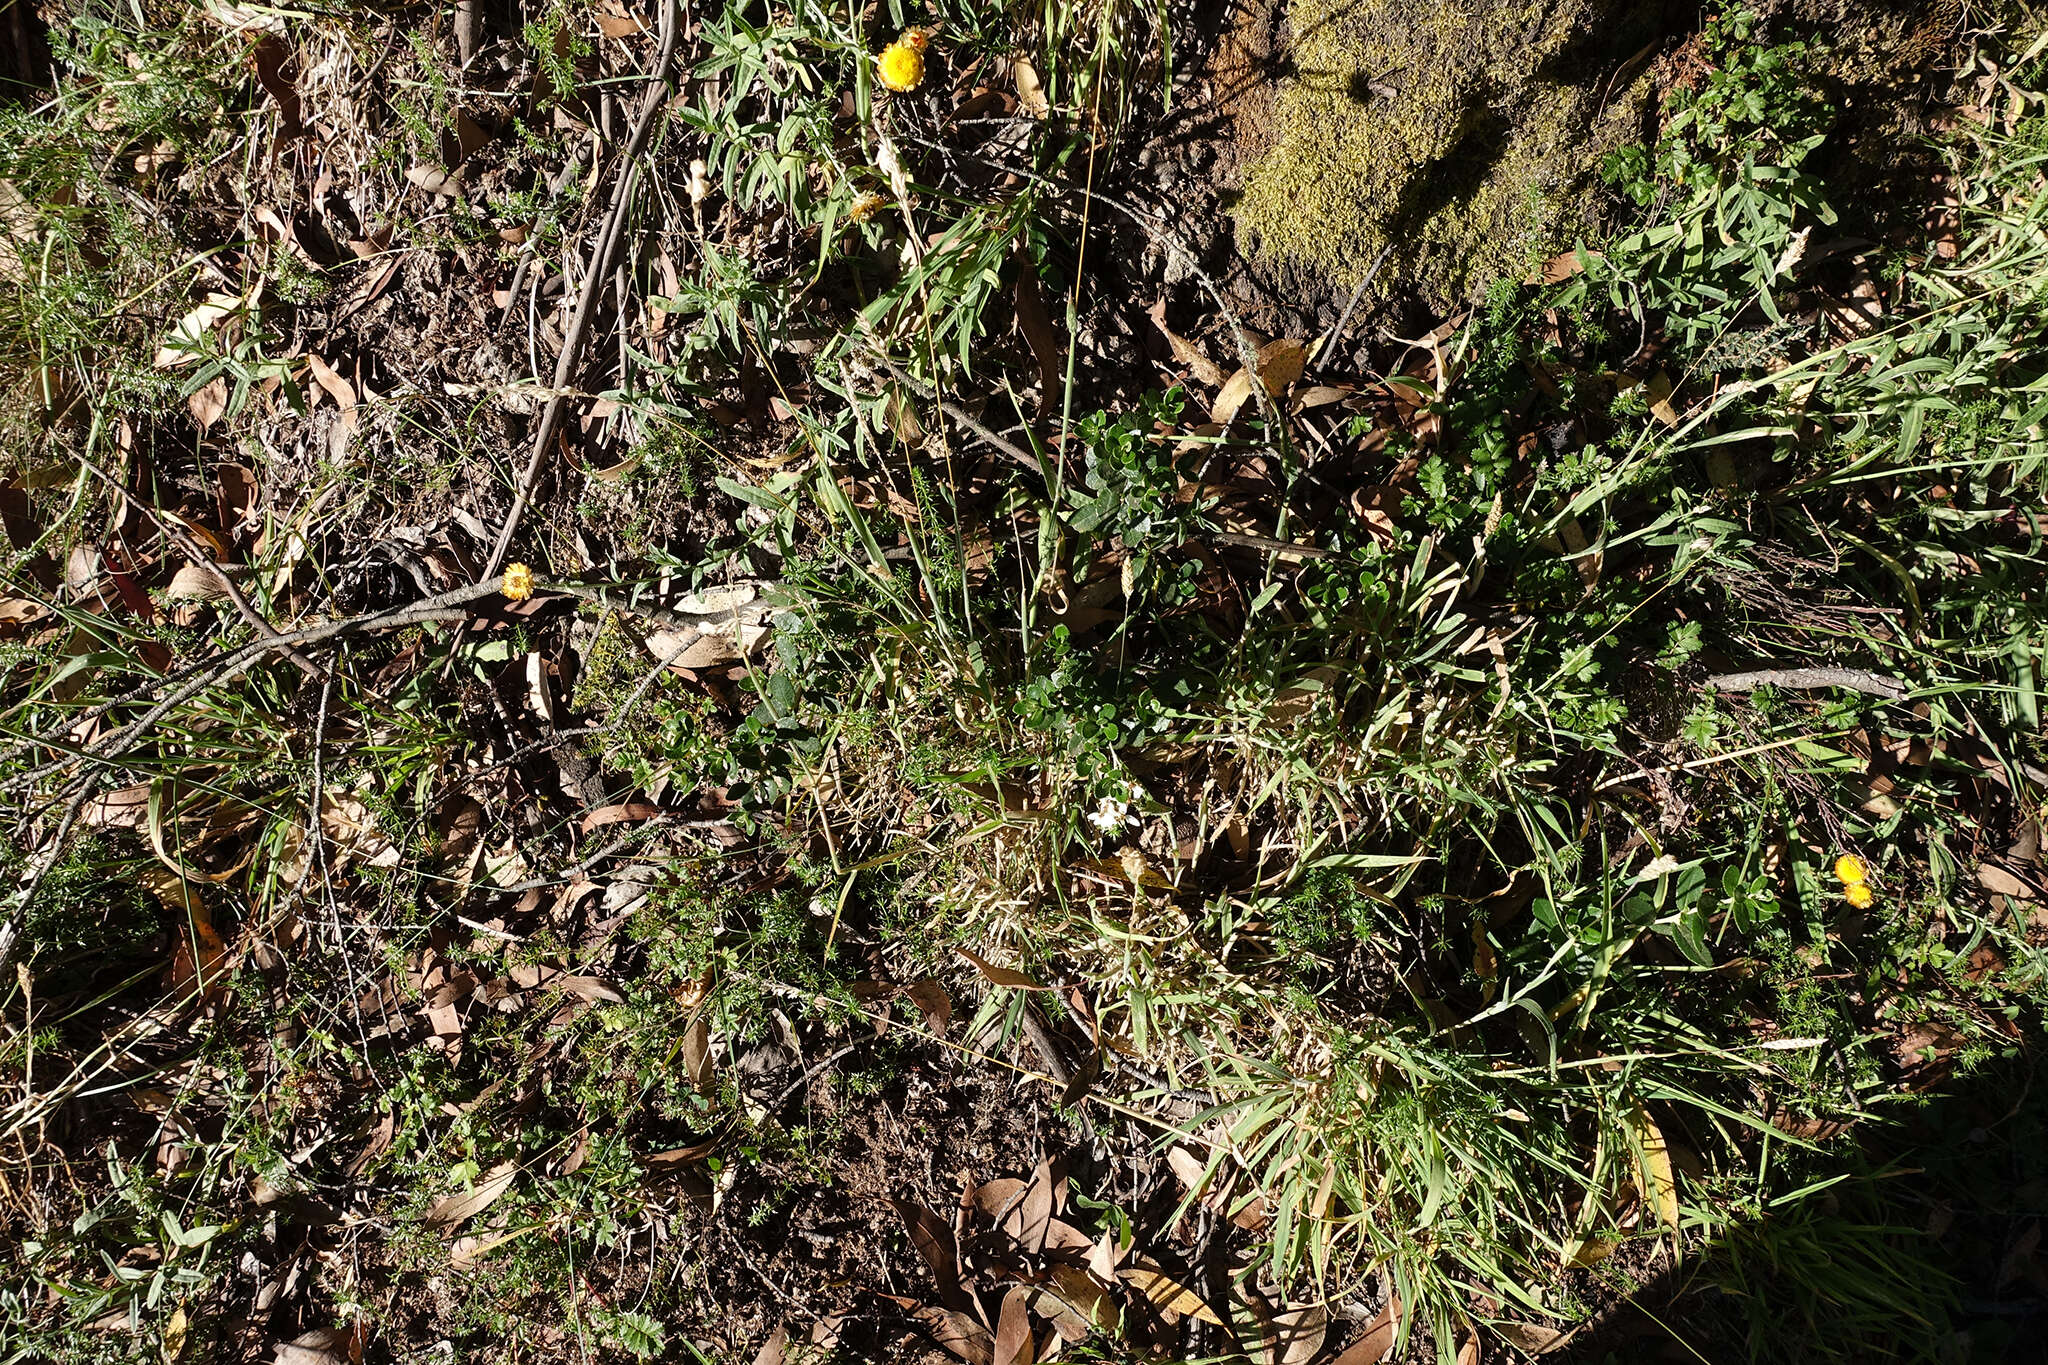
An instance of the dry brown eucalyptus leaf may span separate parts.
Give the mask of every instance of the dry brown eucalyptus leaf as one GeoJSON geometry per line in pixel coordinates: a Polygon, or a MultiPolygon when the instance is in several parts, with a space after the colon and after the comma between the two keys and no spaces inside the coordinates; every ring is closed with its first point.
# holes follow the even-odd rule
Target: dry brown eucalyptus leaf
{"type": "Polygon", "coordinates": [[[693,1085],[700,1094],[711,1095],[716,1089],[715,1064],[711,1054],[708,1022],[700,1016],[693,1021],[685,1032],[683,1043],[683,1058],[686,1071],[693,1085]]]}
{"type": "Polygon", "coordinates": [[[960,1268],[957,1246],[951,1225],[937,1214],[914,1201],[892,1198],[889,1202],[903,1220],[913,1243],[934,1273],[941,1301],[950,1308],[963,1309],[970,1304],[960,1285],[960,1268]]]}
{"type": "Polygon", "coordinates": [[[1559,1348],[1571,1340],[1573,1333],[1535,1324],[1505,1322],[1495,1324],[1495,1330],[1512,1346],[1530,1355],[1541,1355],[1559,1348]]]}
{"type": "Polygon", "coordinates": [[[1016,1285],[1007,1292],[1001,1304],[992,1355],[992,1365],[1036,1365],[1036,1349],[1030,1326],[1029,1302],[1033,1292],[1026,1286],[1016,1285]]]}
{"type": "Polygon", "coordinates": [[[1193,1317],[1220,1327],[1224,1322],[1200,1296],[1155,1265],[1140,1264],[1123,1268],[1117,1273],[1163,1313],[1193,1317]]]}
{"type": "Polygon", "coordinates": [[[460,175],[424,163],[417,163],[407,168],[405,173],[407,180],[414,185],[430,193],[447,198],[459,198],[463,196],[464,186],[460,175]]]}
{"type": "Polygon", "coordinates": [[[994,1341],[988,1329],[958,1309],[928,1308],[916,1310],[913,1316],[921,1322],[939,1344],[970,1365],[992,1365],[994,1341]]]}
{"type": "Polygon", "coordinates": [[[955,945],[958,952],[977,968],[986,980],[995,985],[1020,989],[1041,990],[1048,988],[1022,972],[994,965],[964,946],[955,945]]]}
{"type": "Polygon", "coordinates": [[[1331,1365],[1373,1365],[1387,1356],[1392,1350],[1398,1335],[1402,1306],[1398,1297],[1394,1297],[1368,1325],[1363,1334],[1341,1353],[1331,1365]]]}
{"type": "Polygon", "coordinates": [[[330,396],[341,410],[348,411],[355,407],[357,398],[354,387],[319,354],[310,351],[307,356],[309,367],[318,386],[330,396]]]}
{"type": "Polygon", "coordinates": [[[516,1179],[518,1172],[517,1164],[508,1160],[495,1167],[469,1191],[456,1195],[444,1196],[429,1209],[424,1220],[429,1227],[444,1230],[453,1229],[485,1210],[508,1190],[516,1179]]]}
{"type": "Polygon", "coordinates": [[[226,379],[218,376],[186,397],[188,410],[201,431],[206,431],[226,413],[229,391],[226,379]]]}

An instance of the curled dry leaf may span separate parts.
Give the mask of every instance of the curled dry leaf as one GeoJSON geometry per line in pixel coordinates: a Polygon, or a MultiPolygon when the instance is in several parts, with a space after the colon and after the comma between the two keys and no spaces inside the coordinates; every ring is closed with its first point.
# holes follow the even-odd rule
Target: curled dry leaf
{"type": "Polygon", "coordinates": [[[183,1354],[188,1341],[190,1321],[184,1309],[181,1305],[176,1308],[162,1330],[161,1353],[166,1365],[173,1365],[183,1354]]]}
{"type": "Polygon", "coordinates": [[[430,1208],[425,1219],[428,1226],[440,1230],[451,1230],[481,1213],[505,1193],[517,1179],[517,1163],[506,1161],[495,1167],[468,1192],[443,1197],[430,1208]]]}
{"type": "MultiPolygon", "coordinates": [[[[1162,298],[1148,310],[1148,314],[1167,341],[1175,361],[1186,367],[1196,380],[1211,388],[1222,388],[1227,382],[1226,375],[1197,344],[1175,333],[1165,322],[1165,302],[1162,298]]],[[[1247,383],[1246,396],[1250,392],[1247,383]]]]}
{"type": "Polygon", "coordinates": [[[1105,1284],[1116,1281],[1123,1254],[1116,1243],[1112,1233],[1106,1231],[1091,1246],[1087,1259],[1088,1271],[1105,1284]]]}
{"type": "MultiPolygon", "coordinates": [[[[1300,378],[1306,363],[1307,347],[1299,340],[1285,338],[1272,341],[1260,348],[1255,358],[1256,375],[1269,396],[1276,396],[1300,378]]],[[[1221,388],[1211,407],[1211,420],[1226,427],[1254,394],[1252,373],[1240,368],[1221,388]]]]}
{"type": "Polygon", "coordinates": [[[828,1353],[838,1348],[841,1343],[840,1329],[848,1316],[843,1313],[831,1313],[821,1318],[813,1324],[809,1337],[809,1343],[817,1352],[828,1353]]]}
{"type": "Polygon", "coordinates": [[[998,1228],[1031,1256],[1039,1256],[1049,1247],[1087,1250],[1094,1244],[1086,1235],[1053,1215],[1064,1185],[1063,1178],[1043,1162],[1029,1182],[1006,1177],[986,1182],[973,1192],[971,1202],[997,1224],[998,1228]]]}
{"type": "Polygon", "coordinates": [[[451,1264],[458,1269],[465,1269],[476,1265],[495,1249],[546,1226],[548,1224],[529,1224],[518,1228],[459,1237],[451,1244],[450,1255],[451,1264]]]}
{"type": "Polygon", "coordinates": [[[625,997],[597,977],[586,975],[565,975],[555,979],[551,984],[567,994],[587,1004],[607,1003],[620,1004],[625,1003],[625,997]]]}
{"type": "Polygon", "coordinates": [[[697,1164],[709,1158],[716,1149],[719,1140],[715,1137],[689,1146],[653,1153],[645,1158],[645,1165],[655,1169],[670,1169],[697,1164]]]}
{"type": "Polygon", "coordinates": [[[1019,107],[1033,118],[1044,119],[1050,116],[1050,105],[1039,76],[1032,64],[1021,59],[1012,62],[1012,74],[1017,93],[1019,107]]]}
{"type": "Polygon", "coordinates": [[[320,388],[330,396],[341,410],[348,411],[355,407],[357,398],[354,387],[319,354],[310,352],[307,356],[308,364],[314,378],[320,388]]]}
{"type": "Polygon", "coordinates": [[[103,794],[86,805],[80,813],[88,828],[113,828],[140,829],[146,821],[150,791],[149,783],[139,783],[103,794]]]}
{"type": "Polygon", "coordinates": [[[458,109],[455,114],[455,129],[457,144],[457,165],[461,164],[496,138],[497,134],[492,128],[478,121],[465,111],[458,109]]]}
{"type": "Polygon", "coordinates": [[[1083,1340],[1089,1329],[1115,1334],[1120,1318],[1118,1307],[1111,1293],[1088,1271],[1061,1261],[1053,1261],[1049,1269],[1053,1287],[1039,1296],[1038,1311],[1052,1320],[1061,1336],[1073,1341],[1083,1340]]]}
{"type": "Polygon", "coordinates": [[[460,198],[465,190],[459,174],[445,171],[437,167],[423,164],[415,164],[407,169],[405,174],[408,181],[427,192],[446,198],[460,198]]]}
{"type": "Polygon", "coordinates": [[[217,377],[187,396],[188,410],[202,433],[206,431],[226,413],[229,391],[225,376],[217,377]]]}
{"type": "Polygon", "coordinates": [[[371,867],[384,868],[397,866],[401,860],[400,852],[378,829],[375,817],[364,802],[346,793],[326,795],[322,805],[321,831],[345,855],[362,861],[371,867]]]}
{"type": "Polygon", "coordinates": [[[351,1360],[350,1341],[352,1334],[342,1329],[317,1329],[303,1334],[290,1342],[278,1343],[273,1349],[270,1365],[348,1365],[351,1360]]]}
{"type": "Polygon", "coordinates": [[[1277,396],[1286,388],[1299,380],[1304,370],[1308,355],[1307,345],[1300,340],[1283,338],[1268,343],[1258,351],[1256,359],[1258,376],[1263,382],[1269,395],[1277,396]]]}
{"type": "Polygon", "coordinates": [[[164,592],[167,601],[215,601],[227,599],[227,592],[222,574],[213,566],[194,563],[180,568],[164,592]]]}
{"type": "Polygon", "coordinates": [[[1565,1243],[1561,1260],[1564,1265],[1571,1268],[1588,1269],[1601,1263],[1613,1254],[1620,1243],[1615,1239],[1602,1237],[1572,1238],[1565,1243]]]}
{"type": "Polygon", "coordinates": [[[2031,884],[2002,867],[1990,862],[1984,862],[1978,868],[1976,874],[1980,886],[1993,894],[2031,901],[2038,899],[2038,893],[2031,884]]]}
{"type": "Polygon", "coordinates": [[[629,37],[649,30],[645,20],[633,15],[622,15],[600,12],[593,16],[600,30],[605,37],[617,39],[629,37]]]}
{"type": "Polygon", "coordinates": [[[1229,426],[1251,395],[1251,376],[1244,370],[1237,370],[1217,392],[1217,398],[1208,405],[1208,420],[1219,426],[1229,426]]]}
{"type": "Polygon", "coordinates": [[[201,13],[212,22],[232,32],[267,32],[283,34],[290,30],[284,11],[265,5],[249,5],[230,3],[226,0],[206,0],[199,8],[201,13]]]}
{"type": "Polygon", "coordinates": [[[648,651],[672,668],[698,670],[734,664],[757,653],[773,629],[763,622],[741,620],[731,624],[723,623],[713,627],[678,632],[659,629],[645,637],[648,651]]]}
{"type": "Polygon", "coordinates": [[[1660,370],[1648,380],[1644,392],[1652,414],[1665,426],[1672,427],[1679,425],[1681,418],[1671,401],[1673,384],[1668,372],[1660,370]]]}
{"type": "Polygon", "coordinates": [[[1306,1365],[1321,1351],[1328,1330],[1328,1311],[1322,1304],[1309,1304],[1292,1307],[1275,1312],[1271,1320],[1274,1335],[1268,1354],[1269,1365],[1306,1365]]]}
{"type": "Polygon", "coordinates": [[[1362,1335],[1358,1338],[1337,1357],[1332,1365],[1375,1365],[1392,1351],[1398,1337],[1402,1307],[1400,1299],[1395,1295],[1367,1326],[1362,1335]]]}
{"type": "Polygon", "coordinates": [[[0,596],[0,627],[25,625],[41,619],[49,613],[42,604],[28,599],[0,596]]]}
{"type": "Polygon", "coordinates": [[[257,42],[251,54],[258,82],[276,105],[279,115],[278,141],[282,142],[295,137],[304,131],[302,102],[292,73],[296,64],[294,51],[283,36],[272,32],[257,42]]]}
{"type": "Polygon", "coordinates": [[[709,1023],[701,1016],[693,1020],[685,1032],[682,1047],[684,1066],[693,1086],[701,1094],[710,1096],[716,1089],[715,1064],[711,1053],[709,1023]]]}
{"type": "Polygon", "coordinates": [[[1202,1204],[1247,1231],[1260,1232],[1271,1220],[1264,1196],[1242,1199],[1234,1198],[1230,1191],[1236,1187],[1236,1168],[1225,1159],[1212,1174],[1206,1161],[1185,1147],[1177,1145],[1168,1150],[1168,1164],[1176,1178],[1189,1190],[1197,1194],[1202,1204]]]}
{"type": "Polygon", "coordinates": [[[1582,253],[1575,249],[1560,253],[1546,260],[1530,272],[1523,283],[1533,285],[1541,284],[1546,285],[1559,283],[1581,273],[1590,260],[1606,259],[1598,252],[1582,253]]]}
{"type": "Polygon", "coordinates": [[[557,1174],[564,1176],[572,1174],[581,1169],[587,1161],[589,1152],[589,1134],[587,1124],[576,1133],[571,1149],[558,1168],[557,1174]]]}
{"type": "Polygon", "coordinates": [[[786,1326],[779,1324],[764,1343],[754,1359],[753,1365],[783,1365],[788,1338],[786,1326]]]}
{"type": "Polygon", "coordinates": [[[176,996],[210,987],[217,989],[218,973],[228,957],[228,948],[213,924],[209,910],[196,885],[165,867],[145,866],[135,876],[157,898],[166,911],[175,935],[172,960],[165,972],[165,987],[176,996]]]}
{"type": "Polygon", "coordinates": [[[974,1189],[967,1199],[969,1203],[998,1224],[1019,1202],[1026,1183],[1014,1177],[1001,1177],[983,1183],[974,1189]]]}
{"type": "Polygon", "coordinates": [[[1638,1104],[1627,1117],[1637,1145],[1637,1164],[1643,1190],[1662,1223],[1675,1233],[1680,1224],[1680,1207],[1670,1153],[1665,1138],[1645,1107],[1638,1104]]]}
{"type": "Polygon", "coordinates": [[[1045,302],[1036,268],[1021,245],[1015,254],[1017,272],[1014,292],[1015,323],[1025,338],[1039,369],[1040,389],[1038,404],[1041,412],[1046,411],[1060,392],[1063,353],[1045,302]]]}

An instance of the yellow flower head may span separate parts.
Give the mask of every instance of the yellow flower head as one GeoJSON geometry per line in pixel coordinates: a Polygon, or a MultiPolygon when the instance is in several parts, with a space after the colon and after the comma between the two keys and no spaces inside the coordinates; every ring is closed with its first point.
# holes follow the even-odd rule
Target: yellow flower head
{"type": "Polygon", "coordinates": [[[1849,886],[1861,885],[1867,881],[1868,873],[1866,865],[1861,859],[1851,855],[1843,855],[1836,860],[1833,868],[1834,874],[1839,881],[1849,886]]]}
{"type": "Polygon", "coordinates": [[[866,222],[885,207],[888,202],[886,197],[878,193],[868,192],[857,196],[850,205],[849,216],[854,223],[866,222]]]}
{"type": "Polygon", "coordinates": [[[503,596],[512,601],[521,601],[531,598],[535,592],[536,578],[530,566],[521,562],[507,564],[502,576],[501,589],[503,596]]]}
{"type": "Polygon", "coordinates": [[[1868,908],[1874,902],[1874,893],[1868,884],[1859,881],[1847,885],[1844,889],[1844,895],[1849,904],[1858,909],[1868,908]]]}
{"type": "Polygon", "coordinates": [[[903,30],[899,37],[898,41],[913,48],[921,53],[930,43],[933,31],[922,27],[911,27],[903,30]]]}
{"type": "Polygon", "coordinates": [[[913,90],[922,82],[924,75],[924,62],[922,50],[925,40],[921,38],[913,42],[906,37],[886,46],[877,58],[878,78],[883,86],[892,91],[901,93],[913,90]]]}

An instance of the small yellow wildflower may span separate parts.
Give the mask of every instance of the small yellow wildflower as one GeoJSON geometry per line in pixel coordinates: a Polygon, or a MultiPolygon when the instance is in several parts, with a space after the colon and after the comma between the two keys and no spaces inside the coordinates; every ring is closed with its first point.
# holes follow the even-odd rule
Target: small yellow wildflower
{"type": "Polygon", "coordinates": [[[921,27],[911,27],[904,29],[897,40],[901,43],[907,45],[921,53],[929,45],[932,35],[932,30],[921,27]]]}
{"type": "Polygon", "coordinates": [[[1874,894],[1870,886],[1862,882],[1856,882],[1847,885],[1844,889],[1844,895],[1849,904],[1858,909],[1868,908],[1874,902],[1874,894]]]}
{"type": "Polygon", "coordinates": [[[507,600],[522,601],[531,598],[535,592],[536,579],[532,568],[521,561],[506,565],[501,582],[501,592],[507,600]]]}
{"type": "Polygon", "coordinates": [[[1853,855],[1844,855],[1837,859],[1833,868],[1834,874],[1839,881],[1849,886],[1861,885],[1868,880],[1868,871],[1864,862],[1853,855]]]}
{"type": "Polygon", "coordinates": [[[886,197],[878,193],[869,192],[858,195],[853,201],[849,210],[850,219],[856,223],[866,222],[886,207],[888,201],[886,197]]]}
{"type": "Polygon", "coordinates": [[[922,37],[912,42],[907,35],[884,48],[877,58],[878,79],[885,88],[900,93],[912,91],[922,82],[924,75],[924,62],[922,51],[925,41],[922,37]]]}

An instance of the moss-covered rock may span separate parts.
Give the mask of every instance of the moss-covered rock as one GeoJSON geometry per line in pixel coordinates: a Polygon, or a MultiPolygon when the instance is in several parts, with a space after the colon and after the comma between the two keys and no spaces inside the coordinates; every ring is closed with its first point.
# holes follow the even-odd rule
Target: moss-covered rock
{"type": "Polygon", "coordinates": [[[1517,270],[1531,250],[1568,236],[1585,211],[1598,162],[1605,149],[1639,136],[1648,87],[1628,59],[1661,33],[1657,7],[1603,0],[1465,0],[1465,4],[1416,6],[1383,0],[1294,0],[1279,40],[1286,74],[1261,128],[1243,130],[1254,151],[1237,211],[1238,230],[1255,256],[1320,274],[1339,285],[1356,282],[1389,245],[1388,278],[1409,281],[1435,302],[1449,302],[1504,271],[1517,270]]]}

